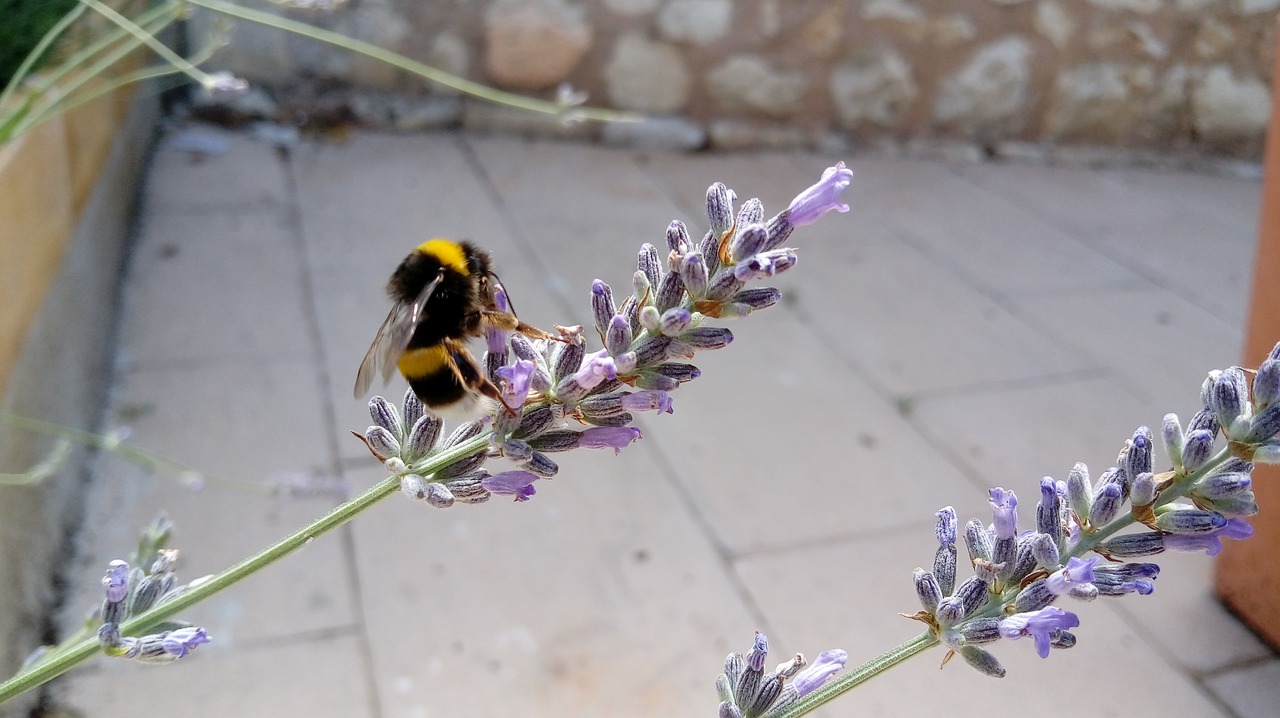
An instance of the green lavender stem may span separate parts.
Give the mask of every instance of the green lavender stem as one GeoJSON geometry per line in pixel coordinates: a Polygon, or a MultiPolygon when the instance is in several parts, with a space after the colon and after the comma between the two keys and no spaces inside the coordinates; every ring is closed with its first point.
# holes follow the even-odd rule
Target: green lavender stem
{"type": "Polygon", "coordinates": [[[876,676],[939,644],[939,639],[930,632],[925,632],[848,671],[836,676],[812,693],[797,700],[780,713],[776,718],[795,718],[810,712],[840,696],[876,676]]]}
{"type": "MultiPolygon", "coordinates": [[[[399,490],[400,477],[391,475],[360,495],[336,507],[316,520],[261,552],[242,561],[145,612],[126,621],[121,626],[122,635],[140,635],[152,627],[205,599],[235,584],[308,544],[317,537],[345,524],[360,513],[399,490]]],[[[0,703],[46,683],[100,652],[101,648],[96,636],[69,645],[56,647],[46,659],[37,663],[0,685],[0,703]]],[[[433,473],[459,460],[486,450],[490,433],[483,433],[432,457],[417,469],[421,474],[433,473]]]]}

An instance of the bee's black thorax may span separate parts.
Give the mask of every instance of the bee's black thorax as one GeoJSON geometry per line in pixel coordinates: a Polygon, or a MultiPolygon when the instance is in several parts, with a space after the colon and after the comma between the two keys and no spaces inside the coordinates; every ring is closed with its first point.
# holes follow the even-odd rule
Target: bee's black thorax
{"type": "Polygon", "coordinates": [[[447,339],[460,339],[478,334],[481,317],[480,310],[485,307],[489,284],[490,264],[487,254],[467,242],[449,243],[449,249],[460,253],[467,272],[459,271],[457,255],[450,257],[420,249],[407,256],[390,278],[387,289],[393,300],[409,303],[415,301],[424,288],[439,275],[440,280],[425,304],[423,316],[409,342],[409,348],[431,347],[447,339]]]}

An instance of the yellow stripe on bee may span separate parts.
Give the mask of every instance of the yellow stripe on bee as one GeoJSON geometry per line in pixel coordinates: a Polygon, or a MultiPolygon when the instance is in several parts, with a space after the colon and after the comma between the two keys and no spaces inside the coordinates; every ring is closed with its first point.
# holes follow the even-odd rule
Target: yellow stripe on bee
{"type": "Polygon", "coordinates": [[[409,349],[398,359],[397,366],[401,374],[407,378],[414,379],[430,376],[444,368],[451,366],[449,350],[443,343],[435,346],[409,349]]]}
{"type": "Polygon", "coordinates": [[[453,241],[441,238],[435,238],[422,243],[417,247],[417,251],[427,254],[439,260],[442,264],[451,268],[464,275],[469,273],[467,258],[461,245],[453,241]]]}

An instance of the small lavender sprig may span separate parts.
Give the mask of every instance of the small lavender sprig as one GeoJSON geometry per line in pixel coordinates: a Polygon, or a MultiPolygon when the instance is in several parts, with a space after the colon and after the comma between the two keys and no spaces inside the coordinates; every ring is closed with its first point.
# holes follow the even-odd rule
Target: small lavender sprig
{"type": "Polygon", "coordinates": [[[170,622],[161,626],[161,631],[136,637],[122,635],[121,623],[175,598],[190,588],[198,585],[209,578],[198,579],[187,586],[178,586],[175,568],[179,552],[175,549],[160,548],[160,544],[168,537],[171,527],[163,517],[142,536],[135,560],[142,562],[151,558],[149,569],[131,568],[128,562],[119,559],[111,561],[102,580],[104,600],[100,613],[101,623],[96,634],[105,655],[151,663],[167,663],[183,658],[200,645],[211,642],[205,629],[182,622],[170,622]]]}
{"type": "Polygon", "coordinates": [[[990,525],[971,519],[961,532],[952,507],[938,511],[935,532],[939,544],[932,570],[914,569],[913,579],[922,610],[908,616],[928,625],[928,631],[841,675],[770,718],[795,718],[823,705],[873,677],[942,642],[949,649],[943,663],[957,654],[982,674],[1002,678],[1006,671],[985,645],[1030,636],[1039,655],[1075,646],[1079,616],[1055,605],[1062,596],[1079,601],[1153,593],[1159,565],[1121,560],[1158,554],[1167,550],[1219,552],[1222,538],[1247,539],[1253,532],[1246,519],[1259,511],[1250,487],[1253,464],[1280,462],[1280,342],[1255,373],[1250,394],[1246,370],[1236,367],[1210,373],[1201,390],[1202,408],[1184,428],[1175,414],[1165,415],[1160,434],[1172,468],[1153,473],[1152,431],[1141,425],[1123,445],[1116,462],[1091,483],[1087,465],[1078,462],[1063,481],[1041,478],[1035,529],[1017,531],[1017,496],[999,487],[988,492],[993,513],[990,525]],[[955,545],[962,536],[975,574],[956,585],[955,545]],[[1143,527],[1140,531],[1120,533],[1133,526],[1143,527]]]}

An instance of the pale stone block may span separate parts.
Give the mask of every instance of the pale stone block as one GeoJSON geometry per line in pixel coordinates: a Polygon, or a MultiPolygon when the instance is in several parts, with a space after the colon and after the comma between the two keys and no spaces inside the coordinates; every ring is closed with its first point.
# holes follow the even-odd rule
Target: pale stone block
{"type": "Polygon", "coordinates": [[[610,100],[620,108],[655,113],[668,113],[683,110],[688,100],[691,81],[690,74],[680,53],[673,46],[649,40],[642,35],[629,33],[624,35],[617,41],[610,59],[603,70],[610,100]]]}
{"type": "Polygon", "coordinates": [[[657,16],[657,26],[662,37],[673,42],[684,42],[702,46],[709,45],[725,37],[732,21],[733,7],[731,0],[669,0],[657,16]]]}

